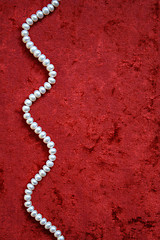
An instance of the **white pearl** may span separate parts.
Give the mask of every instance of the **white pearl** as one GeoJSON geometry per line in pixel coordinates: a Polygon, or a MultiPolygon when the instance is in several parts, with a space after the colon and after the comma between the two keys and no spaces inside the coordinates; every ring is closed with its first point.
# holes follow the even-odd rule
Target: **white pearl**
{"type": "Polygon", "coordinates": [[[32,202],[30,201],[26,201],[24,204],[25,207],[29,207],[32,206],[32,202]]]}
{"type": "Polygon", "coordinates": [[[37,185],[39,183],[35,180],[37,179],[32,178],[31,181],[32,185],[37,185]]]}
{"type": "Polygon", "coordinates": [[[34,95],[37,97],[35,98],[40,98],[41,96],[41,94],[39,90],[35,90],[34,93],[34,95]]]}
{"type": "Polygon", "coordinates": [[[41,51],[37,49],[38,50],[35,50],[33,54],[34,56],[34,57],[38,58],[41,54],[41,51]]]}
{"type": "Polygon", "coordinates": [[[25,190],[25,194],[30,195],[32,194],[32,190],[26,189],[25,190]]]}
{"type": "Polygon", "coordinates": [[[42,139],[46,137],[46,133],[47,132],[43,131],[39,134],[39,138],[42,139]]]}
{"type": "Polygon", "coordinates": [[[38,20],[38,18],[36,14],[32,14],[31,17],[31,19],[34,21],[32,22],[37,22],[38,20]]]}
{"type": "Polygon", "coordinates": [[[34,207],[32,206],[28,208],[27,211],[27,212],[31,213],[34,209],[34,207]]]}
{"type": "Polygon", "coordinates": [[[31,195],[25,195],[24,198],[25,201],[30,201],[31,199],[31,195]]]}
{"type": "Polygon", "coordinates": [[[47,90],[51,89],[51,87],[50,83],[46,82],[44,84],[45,89],[47,90]]]}
{"type": "Polygon", "coordinates": [[[58,240],[65,240],[64,236],[60,235],[62,236],[58,237],[58,240]]]}
{"type": "Polygon", "coordinates": [[[37,17],[40,19],[42,19],[44,16],[42,11],[40,10],[39,9],[36,13],[37,17]]]}
{"type": "Polygon", "coordinates": [[[26,113],[23,115],[24,119],[26,119],[30,118],[31,114],[30,113],[26,113]]]}
{"type": "Polygon", "coordinates": [[[40,62],[43,62],[46,58],[47,57],[43,54],[41,54],[38,59],[40,62]]]}
{"type": "Polygon", "coordinates": [[[28,125],[32,124],[33,122],[33,118],[31,117],[27,119],[26,122],[28,125]]]}
{"type": "Polygon", "coordinates": [[[25,112],[29,112],[30,111],[30,107],[25,105],[22,107],[22,111],[25,112]]]}
{"type": "Polygon", "coordinates": [[[41,181],[42,179],[42,177],[38,174],[36,174],[35,177],[36,181],[41,181]]]}
{"type": "Polygon", "coordinates": [[[42,94],[46,93],[46,89],[42,86],[39,88],[40,93],[42,94]]]}
{"type": "Polygon", "coordinates": [[[39,174],[41,177],[45,177],[46,176],[46,172],[45,171],[41,169],[40,171],[39,169],[39,174]]]}
{"type": "Polygon", "coordinates": [[[47,168],[48,167],[50,168],[53,167],[54,163],[51,161],[50,160],[46,161],[47,168]]]}
{"type": "Polygon", "coordinates": [[[50,64],[50,60],[49,59],[45,59],[42,64],[44,65],[42,66],[48,66],[50,64]]]}
{"type": "Polygon", "coordinates": [[[26,48],[29,49],[34,46],[34,43],[31,41],[30,41],[26,43],[26,48]]]}
{"type": "Polygon", "coordinates": [[[25,43],[29,42],[30,41],[30,37],[28,36],[24,36],[26,37],[23,37],[22,41],[25,43]]]}
{"type": "Polygon", "coordinates": [[[55,148],[51,148],[50,150],[49,148],[49,152],[52,156],[53,153],[53,155],[57,153],[55,152],[57,152],[55,148]]]}
{"type": "Polygon", "coordinates": [[[39,134],[42,130],[42,129],[39,125],[35,130],[34,132],[37,134],[39,134]]]}
{"type": "Polygon", "coordinates": [[[57,76],[57,72],[55,71],[50,71],[49,74],[49,76],[54,78],[55,77],[57,76]]]}
{"type": "Polygon", "coordinates": [[[59,2],[56,0],[54,0],[51,2],[54,7],[58,7],[59,6],[59,2]]]}
{"type": "Polygon", "coordinates": [[[45,225],[45,229],[50,229],[51,225],[52,225],[51,222],[47,222],[45,225]]]}
{"type": "Polygon", "coordinates": [[[56,226],[51,226],[49,230],[52,234],[53,233],[56,232],[56,228],[57,230],[56,226]]]}
{"type": "Polygon", "coordinates": [[[27,18],[26,21],[27,24],[31,26],[32,24],[33,26],[33,20],[31,18],[27,18]]]}
{"type": "Polygon", "coordinates": [[[50,168],[45,165],[44,164],[43,169],[45,172],[49,172],[50,170],[50,168]]]}
{"type": "Polygon", "coordinates": [[[61,236],[61,232],[62,231],[58,230],[54,233],[54,236],[58,238],[59,237],[61,236]]]}
{"type": "Polygon", "coordinates": [[[53,148],[55,144],[54,143],[53,141],[52,141],[48,143],[47,146],[49,148],[53,148]]]}
{"type": "Polygon", "coordinates": [[[30,183],[29,184],[28,182],[27,187],[29,190],[34,190],[34,186],[30,183]]]}
{"type": "Polygon", "coordinates": [[[36,99],[36,98],[34,94],[30,94],[29,97],[29,98],[33,103],[36,99]]]}
{"type": "Polygon", "coordinates": [[[28,99],[27,98],[24,102],[24,104],[30,107],[32,105],[32,101],[31,101],[28,99]]]}
{"type": "Polygon", "coordinates": [[[28,30],[30,29],[30,27],[27,23],[23,23],[22,26],[23,29],[28,30]]]}
{"type": "Polygon", "coordinates": [[[52,4],[48,4],[47,6],[50,12],[53,12],[54,10],[54,6],[52,4]]]}
{"type": "Polygon", "coordinates": [[[35,217],[36,222],[37,221],[41,221],[42,217],[42,215],[41,214],[37,214],[35,217]]]}
{"type": "Polygon", "coordinates": [[[35,122],[33,122],[30,126],[31,129],[34,130],[37,128],[38,124],[35,122]]]}
{"type": "Polygon", "coordinates": [[[35,217],[37,214],[37,210],[34,210],[31,214],[32,217],[35,217]]]}
{"type": "Polygon", "coordinates": [[[42,218],[42,220],[40,222],[41,225],[45,225],[47,222],[46,218],[42,218]]]}
{"type": "Polygon", "coordinates": [[[55,161],[56,160],[56,156],[54,155],[49,155],[49,159],[52,161],[55,161]]]}
{"type": "Polygon", "coordinates": [[[21,36],[24,37],[29,35],[29,32],[26,30],[22,30],[21,32],[21,36]]]}
{"type": "Polygon", "coordinates": [[[50,84],[55,84],[56,80],[54,78],[50,77],[49,76],[48,81],[50,84]]]}
{"type": "Polygon", "coordinates": [[[30,48],[30,51],[33,55],[34,51],[36,51],[38,49],[36,48],[38,47],[34,46],[30,48]]]}
{"type": "Polygon", "coordinates": [[[43,6],[42,11],[44,15],[48,15],[49,14],[49,10],[48,7],[44,7],[43,6]]]}
{"type": "Polygon", "coordinates": [[[54,65],[53,64],[49,64],[47,67],[47,71],[53,71],[54,69],[54,65]]]}
{"type": "Polygon", "coordinates": [[[51,138],[48,136],[46,136],[43,140],[44,143],[47,143],[51,141],[51,138]]]}

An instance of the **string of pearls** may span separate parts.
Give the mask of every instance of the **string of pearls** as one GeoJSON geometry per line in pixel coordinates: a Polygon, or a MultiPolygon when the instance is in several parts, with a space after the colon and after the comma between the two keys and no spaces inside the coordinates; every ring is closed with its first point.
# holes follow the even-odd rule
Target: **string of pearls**
{"type": "Polygon", "coordinates": [[[45,66],[49,74],[48,81],[44,83],[44,86],[40,86],[39,89],[30,94],[28,98],[24,101],[24,105],[22,108],[24,114],[23,116],[26,122],[35,133],[38,134],[39,138],[42,139],[49,149],[49,160],[47,160],[45,165],[39,171],[31,180],[27,185],[25,192],[24,198],[25,202],[24,204],[26,208],[28,213],[37,221],[52,233],[53,233],[55,237],[59,240],[64,240],[64,236],[61,235],[61,231],[57,230],[56,226],[52,225],[52,223],[45,218],[36,210],[34,208],[31,201],[31,197],[32,193],[36,186],[47,174],[54,165],[54,161],[56,160],[56,150],[54,147],[54,143],[51,139],[34,120],[29,112],[32,104],[34,102],[44,94],[46,93],[46,90],[50,90],[52,86],[56,82],[55,78],[57,74],[54,70],[54,65],[50,63],[50,60],[43,54],[41,52],[34,44],[29,36],[29,30],[32,25],[40,19],[52,12],[59,6],[59,0],[54,0],[41,10],[37,10],[36,14],[32,14],[30,18],[27,18],[25,23],[21,24],[23,29],[21,32],[22,40],[26,45],[26,47],[31,53],[36,58],[41,62],[43,66],[45,66]]]}

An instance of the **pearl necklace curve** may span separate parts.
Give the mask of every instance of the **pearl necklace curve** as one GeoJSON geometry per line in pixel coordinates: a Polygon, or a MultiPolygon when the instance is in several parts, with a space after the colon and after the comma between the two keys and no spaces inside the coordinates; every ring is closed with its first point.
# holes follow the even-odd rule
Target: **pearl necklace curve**
{"type": "Polygon", "coordinates": [[[24,102],[25,105],[21,108],[24,113],[23,117],[26,121],[26,122],[35,133],[38,134],[39,138],[42,139],[49,149],[49,160],[47,160],[45,165],[39,171],[31,180],[27,185],[25,192],[24,198],[25,202],[24,204],[28,213],[37,221],[52,233],[53,233],[55,237],[59,240],[63,240],[65,239],[60,230],[57,230],[56,226],[52,225],[52,223],[45,218],[36,210],[34,208],[31,201],[31,197],[32,193],[36,186],[47,174],[54,165],[56,150],[54,147],[54,143],[49,136],[47,136],[46,132],[42,130],[42,129],[34,120],[29,112],[32,104],[34,102],[44,94],[46,93],[46,90],[50,90],[52,86],[56,82],[55,78],[57,74],[54,70],[54,65],[50,63],[50,60],[43,54],[41,52],[34,44],[29,36],[29,30],[31,25],[41,19],[45,16],[54,11],[59,5],[60,0],[52,0],[51,4],[48,4],[47,7],[43,7],[42,10],[37,10],[36,14],[32,14],[31,17],[27,18],[25,23],[21,24],[23,29],[21,32],[22,40],[26,45],[26,48],[29,49],[30,53],[42,63],[42,65],[46,67],[46,69],[49,73],[48,81],[44,83],[44,86],[40,86],[39,89],[30,94],[28,100],[27,98],[24,102]]]}

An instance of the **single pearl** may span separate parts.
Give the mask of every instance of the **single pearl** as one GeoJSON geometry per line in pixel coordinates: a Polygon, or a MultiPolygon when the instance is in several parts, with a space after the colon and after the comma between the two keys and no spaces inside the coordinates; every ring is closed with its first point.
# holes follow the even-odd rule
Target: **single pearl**
{"type": "Polygon", "coordinates": [[[32,124],[33,122],[33,118],[31,117],[27,119],[26,122],[28,125],[32,124]]]}
{"type": "Polygon", "coordinates": [[[55,161],[56,160],[56,156],[54,155],[49,155],[49,159],[52,161],[55,161]]]}
{"type": "Polygon", "coordinates": [[[37,210],[34,210],[31,214],[32,217],[35,217],[37,214],[37,210]]]}
{"type": "Polygon", "coordinates": [[[31,17],[31,19],[34,21],[32,22],[37,22],[38,20],[38,18],[36,14],[32,14],[31,17]]]}
{"type": "Polygon", "coordinates": [[[29,106],[25,106],[25,104],[22,108],[22,111],[25,112],[29,112],[30,111],[30,107],[29,106]]]}
{"type": "Polygon", "coordinates": [[[38,59],[40,62],[43,62],[46,58],[47,57],[43,54],[41,54],[38,59]]]}
{"type": "Polygon", "coordinates": [[[32,178],[31,181],[32,185],[37,185],[39,183],[35,180],[37,179],[32,178]]]}
{"type": "Polygon", "coordinates": [[[42,219],[42,215],[41,214],[37,214],[35,217],[36,222],[37,221],[41,221],[42,219]]]}
{"type": "Polygon", "coordinates": [[[61,236],[61,232],[62,231],[58,230],[54,233],[54,236],[58,238],[59,237],[61,236]]]}
{"type": "Polygon", "coordinates": [[[39,169],[39,174],[41,177],[45,177],[46,176],[46,172],[45,171],[41,169],[40,171],[39,169]]]}
{"type": "Polygon", "coordinates": [[[26,189],[25,190],[25,194],[30,195],[32,194],[32,190],[26,189]]]}
{"type": "Polygon", "coordinates": [[[47,222],[46,218],[42,218],[42,220],[40,222],[41,225],[45,225],[47,222]]]}
{"type": "Polygon", "coordinates": [[[31,26],[32,24],[33,26],[33,20],[31,18],[27,18],[26,21],[27,24],[31,26]]]}
{"type": "Polygon", "coordinates": [[[54,143],[53,141],[52,141],[48,143],[47,146],[49,148],[53,148],[55,144],[54,143]]]}
{"type": "Polygon", "coordinates": [[[48,15],[49,14],[49,10],[48,7],[44,7],[43,6],[42,11],[44,15],[48,15]]]}
{"type": "Polygon", "coordinates": [[[37,134],[39,134],[42,130],[42,129],[39,125],[35,130],[34,132],[37,134]]]}
{"type": "Polygon", "coordinates": [[[42,85],[39,89],[39,90],[41,94],[45,94],[46,92],[46,90],[42,85]]]}
{"type": "Polygon", "coordinates": [[[56,0],[54,0],[51,2],[54,7],[58,7],[59,6],[59,2],[56,0]]]}
{"type": "Polygon", "coordinates": [[[34,186],[30,183],[29,184],[28,182],[27,187],[29,190],[34,190],[34,186]]]}
{"type": "Polygon", "coordinates": [[[47,71],[53,71],[54,69],[54,65],[53,64],[49,64],[47,67],[47,71]]]}
{"type": "Polygon", "coordinates": [[[37,128],[38,124],[35,122],[33,122],[30,126],[31,129],[34,130],[37,128]]]}
{"type": "Polygon", "coordinates": [[[38,50],[35,50],[33,54],[34,56],[34,57],[38,58],[41,54],[41,51],[37,49],[38,50]]]}
{"type": "Polygon", "coordinates": [[[51,88],[51,87],[50,83],[46,82],[45,81],[44,86],[46,90],[50,90],[51,88]]]}
{"type": "Polygon", "coordinates": [[[51,138],[48,136],[46,136],[43,140],[44,143],[47,143],[51,141],[51,138]]]}
{"type": "Polygon", "coordinates": [[[26,30],[22,30],[21,32],[21,36],[24,37],[29,35],[29,32],[26,30]]]}
{"type": "Polygon", "coordinates": [[[47,6],[50,12],[53,12],[54,10],[54,6],[52,4],[48,4],[47,6]]]}
{"type": "Polygon", "coordinates": [[[27,98],[24,102],[24,104],[30,107],[32,105],[32,101],[31,101],[28,99],[27,98]]]}
{"type": "Polygon", "coordinates": [[[43,131],[39,134],[39,138],[42,139],[46,137],[46,133],[47,132],[43,131]]]}
{"type": "Polygon", "coordinates": [[[57,152],[55,148],[51,148],[50,150],[49,148],[49,153],[52,155],[56,154],[56,152],[57,152]]]}
{"type": "Polygon", "coordinates": [[[59,238],[58,236],[58,240],[65,240],[65,239],[63,235],[62,234],[59,238]]]}
{"type": "Polygon", "coordinates": [[[25,43],[29,42],[30,41],[30,37],[28,36],[24,36],[26,37],[23,37],[22,41],[25,43]]]}
{"type": "Polygon", "coordinates": [[[38,47],[34,46],[30,48],[30,51],[33,55],[34,51],[36,51],[38,49],[36,48],[38,47]]]}
{"type": "Polygon", "coordinates": [[[32,206],[28,208],[27,211],[27,212],[31,213],[34,209],[34,207],[32,206]]]}
{"type": "Polygon", "coordinates": [[[42,64],[44,65],[42,66],[48,66],[50,64],[50,60],[49,59],[45,59],[42,64]]]}
{"type": "Polygon", "coordinates": [[[47,168],[48,167],[50,168],[53,167],[54,163],[51,161],[50,160],[46,161],[47,168]]]}
{"type": "Polygon", "coordinates": [[[56,80],[54,78],[50,77],[49,76],[48,81],[50,84],[55,84],[56,80]]]}
{"type": "Polygon", "coordinates": [[[23,115],[24,119],[26,119],[30,118],[31,114],[30,113],[26,113],[23,115]]]}
{"type": "Polygon", "coordinates": [[[24,204],[25,207],[29,207],[32,206],[32,202],[30,201],[26,201],[24,204]]]}
{"type": "Polygon", "coordinates": [[[45,225],[45,229],[50,229],[51,225],[52,226],[51,222],[47,222],[45,225]]]}
{"type": "Polygon", "coordinates": [[[36,98],[34,94],[30,94],[29,97],[29,98],[33,103],[36,99],[36,98]]]}
{"type": "Polygon", "coordinates": [[[34,43],[31,41],[30,41],[26,43],[26,48],[29,49],[34,46],[34,43]]]}
{"type": "Polygon", "coordinates": [[[49,74],[49,76],[54,78],[55,77],[57,76],[57,72],[55,71],[50,71],[49,74]]]}
{"type": "Polygon", "coordinates": [[[56,228],[57,230],[56,226],[51,226],[49,230],[52,234],[53,233],[56,232],[56,228]]]}
{"type": "Polygon", "coordinates": [[[31,199],[31,195],[24,195],[24,200],[26,201],[30,201],[31,199]]]}
{"type": "Polygon", "coordinates": [[[35,177],[36,181],[41,181],[42,179],[42,177],[38,174],[36,174],[35,177]]]}
{"type": "Polygon", "coordinates": [[[40,10],[39,9],[36,13],[37,17],[40,19],[42,19],[44,16],[42,11],[40,10]]]}
{"type": "Polygon", "coordinates": [[[43,169],[45,172],[49,172],[50,170],[50,168],[45,165],[44,164],[43,169]]]}
{"type": "Polygon", "coordinates": [[[35,89],[34,94],[36,97],[36,98],[40,98],[41,96],[41,95],[40,91],[36,90],[35,89]]]}
{"type": "Polygon", "coordinates": [[[28,30],[30,29],[30,27],[27,23],[23,23],[22,26],[23,29],[28,30]]]}

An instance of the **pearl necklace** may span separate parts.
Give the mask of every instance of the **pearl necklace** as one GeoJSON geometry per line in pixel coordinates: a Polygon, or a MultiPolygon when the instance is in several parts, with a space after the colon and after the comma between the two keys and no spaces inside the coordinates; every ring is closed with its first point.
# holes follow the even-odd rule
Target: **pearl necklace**
{"type": "Polygon", "coordinates": [[[33,55],[36,58],[45,66],[49,74],[48,82],[44,82],[44,86],[39,86],[39,90],[35,90],[34,93],[30,94],[28,99],[25,100],[22,109],[24,113],[23,117],[26,119],[26,122],[35,133],[38,134],[39,138],[42,139],[49,149],[49,160],[46,161],[46,163],[40,171],[31,179],[30,183],[27,184],[27,188],[25,189],[25,193],[24,198],[25,202],[24,204],[26,208],[28,213],[30,213],[32,217],[47,229],[59,240],[64,240],[64,236],[61,235],[61,231],[57,230],[56,226],[52,225],[52,223],[45,218],[33,208],[35,207],[32,205],[31,198],[32,192],[35,188],[35,187],[47,174],[53,166],[56,158],[55,153],[56,155],[56,150],[54,147],[54,143],[49,136],[47,136],[46,132],[42,130],[42,129],[34,120],[29,112],[32,104],[34,102],[44,94],[46,93],[46,90],[50,90],[52,85],[56,83],[55,78],[57,74],[54,70],[54,65],[50,63],[50,60],[46,58],[45,54],[41,54],[41,52],[34,44],[30,39],[28,30],[29,30],[31,25],[41,19],[46,15],[54,11],[54,8],[59,6],[59,0],[53,0],[53,1],[41,10],[37,10],[36,14],[32,14],[31,17],[26,19],[26,23],[23,23],[22,26],[23,30],[21,32],[22,40],[33,55]]]}

